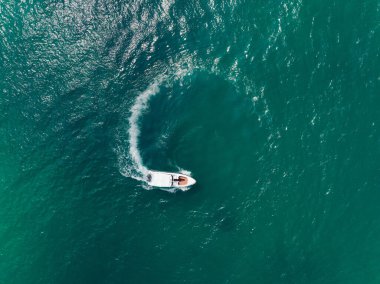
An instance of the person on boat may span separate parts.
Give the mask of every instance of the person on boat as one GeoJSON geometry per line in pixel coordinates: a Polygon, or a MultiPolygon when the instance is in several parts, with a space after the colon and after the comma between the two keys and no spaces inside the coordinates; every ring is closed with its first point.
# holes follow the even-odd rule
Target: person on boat
{"type": "Polygon", "coordinates": [[[186,185],[187,183],[187,178],[183,176],[179,176],[179,177],[180,178],[176,179],[173,180],[178,182],[178,185],[186,185]]]}
{"type": "Polygon", "coordinates": [[[180,176],[179,179],[179,185],[186,185],[187,183],[187,178],[182,176],[180,176]]]}

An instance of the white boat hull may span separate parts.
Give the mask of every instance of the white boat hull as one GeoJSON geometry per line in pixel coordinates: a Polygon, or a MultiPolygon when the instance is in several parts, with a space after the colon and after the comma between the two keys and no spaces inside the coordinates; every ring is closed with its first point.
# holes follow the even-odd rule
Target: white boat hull
{"type": "Polygon", "coordinates": [[[196,180],[189,176],[184,174],[178,173],[165,172],[157,171],[149,171],[148,175],[147,176],[147,183],[151,186],[159,187],[176,188],[182,188],[184,189],[196,183],[196,180]],[[185,177],[187,181],[186,184],[180,184],[177,180],[181,177],[185,177]]]}

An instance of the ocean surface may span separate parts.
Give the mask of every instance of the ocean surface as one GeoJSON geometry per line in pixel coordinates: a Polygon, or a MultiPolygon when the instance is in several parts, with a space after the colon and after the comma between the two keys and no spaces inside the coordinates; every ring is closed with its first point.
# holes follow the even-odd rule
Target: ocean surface
{"type": "Polygon", "coordinates": [[[104,0],[0,0],[0,284],[195,283],[326,283],[363,284],[380,283],[380,0],[188,0],[104,0]],[[189,173],[198,181],[186,192],[147,187],[143,174],[150,169],[189,173]]]}

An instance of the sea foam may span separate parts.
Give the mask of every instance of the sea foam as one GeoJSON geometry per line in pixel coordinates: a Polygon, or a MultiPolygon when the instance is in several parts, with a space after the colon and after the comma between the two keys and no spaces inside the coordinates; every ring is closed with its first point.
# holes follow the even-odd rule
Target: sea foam
{"type": "Polygon", "coordinates": [[[147,110],[149,103],[150,98],[157,94],[159,92],[162,79],[158,79],[150,85],[149,85],[147,89],[139,94],[136,99],[131,109],[131,114],[129,118],[129,127],[128,131],[129,139],[129,153],[133,168],[138,172],[139,176],[132,176],[133,178],[142,179],[148,174],[149,170],[144,166],[138,145],[138,141],[140,134],[139,120],[143,113],[147,110]]]}

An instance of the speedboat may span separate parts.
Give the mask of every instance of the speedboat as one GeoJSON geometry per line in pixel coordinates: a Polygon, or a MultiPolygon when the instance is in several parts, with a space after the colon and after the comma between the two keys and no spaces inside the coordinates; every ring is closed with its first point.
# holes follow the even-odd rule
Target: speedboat
{"type": "Polygon", "coordinates": [[[161,187],[172,187],[176,188],[185,189],[192,185],[196,184],[196,180],[189,176],[181,173],[162,172],[160,171],[152,171],[150,170],[146,176],[147,182],[150,186],[161,187]]]}

